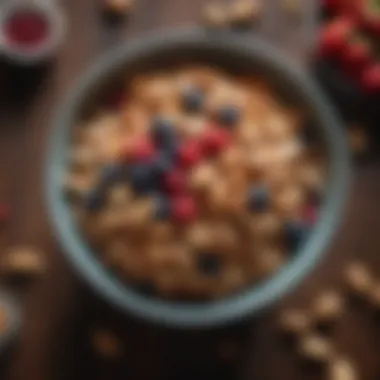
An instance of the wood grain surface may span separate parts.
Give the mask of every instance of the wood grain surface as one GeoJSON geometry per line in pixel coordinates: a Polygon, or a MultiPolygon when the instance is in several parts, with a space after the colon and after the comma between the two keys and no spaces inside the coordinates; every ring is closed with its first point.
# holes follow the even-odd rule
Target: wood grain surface
{"type": "MultiPolygon", "coordinates": [[[[307,308],[313,296],[329,286],[340,286],[343,264],[352,257],[359,257],[371,263],[375,271],[380,263],[380,256],[377,251],[380,244],[380,167],[375,163],[366,163],[354,170],[352,191],[346,214],[333,245],[323,261],[297,291],[282,301],[281,305],[237,326],[217,331],[176,332],[163,330],[122,317],[94,298],[72,273],[57,246],[46,216],[42,186],[46,142],[55,109],[70,88],[97,57],[119,43],[127,43],[130,38],[162,28],[195,24],[199,19],[202,0],[138,0],[134,13],[128,22],[117,28],[109,28],[102,22],[99,0],[62,0],[62,6],[67,15],[70,25],[66,40],[55,61],[42,71],[25,74],[2,63],[0,69],[0,200],[8,203],[12,210],[11,219],[2,236],[1,243],[3,247],[16,244],[28,244],[40,247],[46,254],[50,269],[45,277],[31,286],[23,296],[23,324],[19,340],[5,361],[0,379],[13,380],[57,380],[86,379],[97,380],[140,379],[262,379],[266,380],[323,378],[321,374],[302,365],[292,345],[280,339],[275,323],[278,308],[289,306],[301,306],[307,308]],[[91,331],[97,328],[109,328],[119,336],[123,344],[125,352],[121,360],[104,360],[94,353],[89,342],[91,331]]],[[[374,380],[380,377],[378,337],[378,329],[369,311],[354,305],[345,315],[333,333],[335,344],[339,353],[353,358],[360,370],[362,380],[374,380]]],[[[312,10],[313,0],[302,0],[303,13],[300,19],[289,18],[282,10],[280,1],[266,0],[262,20],[255,33],[287,52],[302,64],[306,63],[312,46],[315,14],[312,10]]]]}

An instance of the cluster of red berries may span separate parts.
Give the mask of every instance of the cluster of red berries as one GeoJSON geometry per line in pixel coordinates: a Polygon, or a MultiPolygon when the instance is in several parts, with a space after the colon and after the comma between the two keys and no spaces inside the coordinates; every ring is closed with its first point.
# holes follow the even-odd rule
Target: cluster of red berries
{"type": "MultiPolygon", "coordinates": [[[[155,140],[154,133],[127,143],[122,153],[122,159],[131,169],[129,177],[132,186],[137,184],[137,192],[141,193],[147,192],[153,195],[156,202],[156,217],[160,219],[169,219],[181,223],[188,223],[196,219],[198,213],[198,209],[195,198],[189,188],[189,172],[205,158],[212,157],[223,151],[229,145],[231,138],[230,132],[222,126],[210,125],[199,137],[182,141],[177,141],[167,150],[155,140]]],[[[165,129],[166,141],[170,141],[170,136],[173,132],[173,127],[165,129]]]]}
{"type": "Polygon", "coordinates": [[[323,0],[324,9],[333,16],[323,27],[320,34],[319,47],[319,53],[322,58],[334,61],[345,76],[355,83],[360,89],[369,94],[375,94],[380,93],[380,57],[377,57],[376,39],[380,38],[380,2],[369,0],[323,0]]]}

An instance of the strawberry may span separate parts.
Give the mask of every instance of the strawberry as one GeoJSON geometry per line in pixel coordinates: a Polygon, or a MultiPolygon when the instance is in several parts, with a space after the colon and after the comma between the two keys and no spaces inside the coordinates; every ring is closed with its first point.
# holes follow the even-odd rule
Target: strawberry
{"type": "Polygon", "coordinates": [[[349,40],[341,54],[340,61],[342,64],[344,72],[354,79],[358,79],[363,69],[369,65],[371,61],[371,51],[368,43],[362,39],[357,38],[349,40]]]}
{"type": "Polygon", "coordinates": [[[353,32],[354,26],[350,19],[343,17],[337,19],[324,26],[320,35],[319,50],[319,54],[324,58],[338,58],[344,50],[347,42],[350,35],[353,32]]]}
{"type": "Polygon", "coordinates": [[[342,15],[348,15],[355,19],[359,17],[361,5],[365,0],[322,0],[322,5],[323,9],[331,13],[342,15]]]}
{"type": "Polygon", "coordinates": [[[362,88],[367,94],[371,94],[380,93],[380,63],[375,63],[364,70],[361,77],[361,84],[362,88]]]}
{"type": "Polygon", "coordinates": [[[341,5],[341,0],[322,0],[322,8],[330,12],[336,12],[340,9],[341,5]]]}

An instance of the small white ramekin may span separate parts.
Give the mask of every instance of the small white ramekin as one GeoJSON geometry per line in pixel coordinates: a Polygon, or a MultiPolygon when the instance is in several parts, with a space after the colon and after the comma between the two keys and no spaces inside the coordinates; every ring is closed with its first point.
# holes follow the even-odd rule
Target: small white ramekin
{"type": "Polygon", "coordinates": [[[64,38],[66,30],[66,20],[62,11],[55,1],[50,0],[8,0],[5,4],[0,6],[0,48],[3,55],[8,59],[18,64],[25,65],[33,65],[47,61],[55,55],[64,38]],[[41,44],[30,48],[20,47],[16,45],[10,45],[6,40],[3,31],[4,26],[10,16],[18,11],[26,11],[34,11],[43,15],[49,24],[49,33],[46,40],[41,44]]]}

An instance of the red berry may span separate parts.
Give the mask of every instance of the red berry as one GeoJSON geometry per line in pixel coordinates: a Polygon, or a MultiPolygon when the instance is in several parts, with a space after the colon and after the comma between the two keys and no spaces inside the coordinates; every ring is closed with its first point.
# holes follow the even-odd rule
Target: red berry
{"type": "Polygon", "coordinates": [[[353,76],[357,77],[359,73],[361,73],[362,69],[366,67],[371,61],[371,54],[370,50],[368,46],[365,42],[359,41],[353,41],[347,45],[345,49],[342,53],[341,60],[343,65],[346,72],[353,76]]]}
{"type": "Polygon", "coordinates": [[[342,17],[338,19],[325,26],[320,35],[319,52],[322,57],[335,58],[341,54],[345,47],[348,40],[349,34],[352,32],[353,28],[351,21],[342,17]]]}
{"type": "Polygon", "coordinates": [[[218,153],[222,151],[229,143],[230,139],[230,134],[225,129],[216,127],[211,127],[205,131],[201,138],[202,149],[205,153],[209,155],[213,155],[218,153]]]}
{"type": "Polygon", "coordinates": [[[182,223],[188,223],[192,221],[196,218],[197,214],[197,209],[196,204],[193,198],[188,196],[181,196],[173,199],[172,202],[172,216],[175,221],[182,223]]]}
{"type": "Polygon", "coordinates": [[[366,92],[370,94],[372,94],[380,92],[380,63],[377,63],[369,67],[364,70],[362,75],[361,80],[362,89],[366,92]]]}
{"type": "Polygon", "coordinates": [[[153,158],[155,154],[155,148],[153,143],[150,139],[146,138],[142,138],[140,139],[126,144],[122,153],[123,158],[128,161],[140,162],[143,161],[145,162],[153,158]]]}
{"type": "Polygon", "coordinates": [[[327,10],[330,11],[334,11],[334,12],[338,11],[341,6],[341,0],[322,0],[322,7],[327,10]]]}
{"type": "Polygon", "coordinates": [[[197,141],[193,140],[185,143],[179,148],[178,155],[178,159],[179,163],[182,167],[186,169],[191,167],[198,163],[201,159],[202,157],[201,144],[197,141]]]}
{"type": "Polygon", "coordinates": [[[175,170],[170,171],[163,176],[163,184],[166,191],[172,194],[179,194],[185,192],[187,185],[186,177],[184,172],[178,169],[173,169],[175,170]]]}

